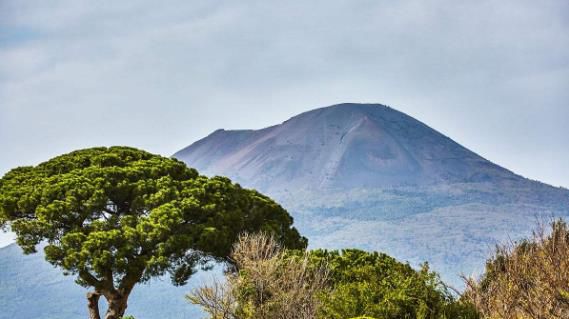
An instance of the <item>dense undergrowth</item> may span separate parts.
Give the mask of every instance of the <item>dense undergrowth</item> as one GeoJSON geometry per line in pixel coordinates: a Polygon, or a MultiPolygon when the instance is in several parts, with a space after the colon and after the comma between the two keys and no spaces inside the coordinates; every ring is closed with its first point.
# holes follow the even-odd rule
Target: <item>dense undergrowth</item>
{"type": "Polygon", "coordinates": [[[426,264],[418,271],[384,254],[353,249],[338,251],[317,250],[305,252],[282,250],[273,239],[265,235],[246,236],[239,239],[232,255],[236,270],[227,272],[225,281],[219,281],[193,291],[188,297],[191,302],[200,306],[213,319],[285,318],[296,319],[320,318],[341,319],[363,316],[385,319],[410,318],[450,319],[455,318],[473,319],[479,317],[471,305],[458,300],[452,295],[434,272],[430,271],[426,264]]]}
{"type": "Polygon", "coordinates": [[[211,319],[259,319],[270,318],[293,319],[346,319],[350,318],[367,319],[473,319],[478,318],[495,319],[554,319],[569,318],[569,228],[563,220],[552,222],[551,228],[539,227],[531,238],[498,246],[493,256],[488,260],[485,273],[479,278],[465,278],[466,290],[460,295],[450,292],[435,272],[431,271],[427,264],[417,270],[384,254],[353,249],[338,251],[316,250],[303,252],[283,249],[271,238],[265,235],[247,235],[240,238],[232,255],[235,267],[226,272],[226,279],[197,289],[188,295],[189,301],[202,307],[211,319]]]}

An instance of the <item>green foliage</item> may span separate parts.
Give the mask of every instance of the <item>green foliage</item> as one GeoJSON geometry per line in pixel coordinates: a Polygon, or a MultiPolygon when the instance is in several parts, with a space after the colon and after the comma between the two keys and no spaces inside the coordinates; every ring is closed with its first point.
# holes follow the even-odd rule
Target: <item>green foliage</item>
{"type": "Polygon", "coordinates": [[[369,316],[383,319],[408,318],[478,318],[475,312],[469,306],[456,302],[435,273],[430,271],[426,263],[420,271],[416,271],[407,264],[400,263],[393,258],[376,252],[371,253],[354,249],[339,251],[316,250],[310,253],[313,264],[327,264],[330,271],[330,279],[333,290],[322,295],[322,305],[319,312],[319,317],[331,319],[336,318],[341,319],[362,316],[369,316]]]}
{"type": "Polygon", "coordinates": [[[426,263],[419,271],[384,254],[353,249],[338,251],[316,250],[311,251],[281,250],[273,239],[262,234],[240,237],[232,254],[236,268],[226,272],[226,281],[205,286],[193,291],[188,297],[191,302],[200,306],[214,319],[224,318],[237,319],[271,318],[374,319],[479,319],[478,314],[472,305],[457,301],[426,263]]]}
{"type": "Polygon", "coordinates": [[[124,289],[127,295],[134,284],[170,272],[174,284],[184,284],[198,267],[206,267],[208,260],[223,259],[229,254],[232,244],[240,233],[262,231],[270,233],[290,247],[303,248],[307,241],[291,226],[293,220],[283,208],[267,197],[253,190],[244,189],[223,177],[206,178],[176,159],[167,158],[128,147],[101,147],[76,151],[58,157],[34,167],[19,167],[8,172],[0,181],[0,226],[8,225],[17,234],[17,242],[26,253],[33,253],[40,242],[48,242],[44,249],[47,261],[69,273],[78,275],[78,283],[101,290],[124,289]]]}

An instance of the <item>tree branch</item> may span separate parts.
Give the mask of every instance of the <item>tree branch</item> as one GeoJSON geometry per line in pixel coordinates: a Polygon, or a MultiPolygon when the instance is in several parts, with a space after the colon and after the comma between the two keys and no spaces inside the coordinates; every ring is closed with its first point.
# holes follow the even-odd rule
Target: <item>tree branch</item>
{"type": "Polygon", "coordinates": [[[83,269],[79,271],[79,277],[88,284],[93,287],[98,291],[103,290],[109,286],[105,284],[105,281],[102,281],[98,279],[85,269],[83,269]]]}

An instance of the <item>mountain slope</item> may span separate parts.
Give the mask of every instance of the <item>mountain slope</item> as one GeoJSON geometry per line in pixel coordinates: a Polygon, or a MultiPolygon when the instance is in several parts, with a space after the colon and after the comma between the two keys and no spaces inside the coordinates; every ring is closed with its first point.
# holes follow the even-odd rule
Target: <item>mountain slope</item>
{"type": "Polygon", "coordinates": [[[207,175],[227,175],[247,187],[256,188],[279,200],[293,215],[301,231],[308,236],[312,247],[336,248],[353,246],[384,251],[396,257],[416,264],[427,260],[451,283],[460,286],[459,274],[482,270],[484,261],[495,242],[528,234],[536,221],[569,214],[569,191],[526,179],[481,157],[412,117],[386,106],[374,104],[340,104],[303,113],[277,125],[259,130],[218,130],[173,155],[207,175]]]}
{"type": "Polygon", "coordinates": [[[218,131],[178,152],[173,156],[183,160],[207,174],[217,174],[229,176],[250,186],[274,193],[281,191],[303,189],[307,190],[328,189],[343,190],[363,187],[368,188],[410,185],[425,185],[437,183],[484,181],[490,179],[520,179],[520,177],[498,166],[491,163],[413,118],[383,105],[341,104],[300,114],[281,124],[260,130],[218,131]]]}

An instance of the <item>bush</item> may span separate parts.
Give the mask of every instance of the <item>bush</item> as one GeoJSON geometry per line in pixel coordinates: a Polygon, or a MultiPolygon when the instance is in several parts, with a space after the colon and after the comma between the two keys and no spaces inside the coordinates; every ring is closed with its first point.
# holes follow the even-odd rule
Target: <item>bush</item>
{"type": "Polygon", "coordinates": [[[322,304],[317,318],[340,319],[362,316],[367,316],[385,319],[406,318],[477,318],[476,312],[463,303],[456,302],[439,278],[437,274],[429,270],[428,264],[424,264],[421,270],[416,271],[410,265],[401,263],[387,255],[375,252],[369,252],[353,249],[339,251],[331,251],[317,250],[311,252],[312,260],[321,260],[327,263],[330,273],[330,284],[333,288],[330,293],[322,294],[322,304]]]}
{"type": "Polygon", "coordinates": [[[307,253],[296,256],[287,256],[285,252],[273,238],[264,234],[258,235],[245,235],[241,236],[235,246],[231,257],[235,267],[234,271],[227,272],[225,282],[215,282],[211,285],[196,289],[187,296],[190,302],[198,305],[214,319],[276,318],[291,319],[303,319],[314,318],[319,304],[317,296],[326,290],[327,273],[325,268],[310,266],[307,253]]]}
{"type": "Polygon", "coordinates": [[[282,250],[273,239],[264,235],[242,236],[236,245],[232,257],[236,268],[226,274],[227,280],[194,290],[188,297],[191,302],[200,306],[214,319],[250,319],[254,318],[311,319],[320,318],[332,319],[361,318],[372,317],[384,319],[397,318],[421,319],[464,318],[478,318],[475,312],[466,305],[456,302],[435,273],[431,272],[426,264],[420,271],[416,271],[407,264],[403,264],[384,254],[372,253],[354,249],[339,251],[316,250],[309,252],[282,250]]]}
{"type": "Polygon", "coordinates": [[[484,318],[569,318],[569,230],[567,224],[562,220],[552,222],[550,232],[546,232],[543,227],[538,227],[531,238],[515,243],[498,246],[493,257],[487,262],[485,274],[478,280],[471,278],[465,279],[467,288],[464,294],[464,298],[474,304],[482,314],[484,318]]]}

